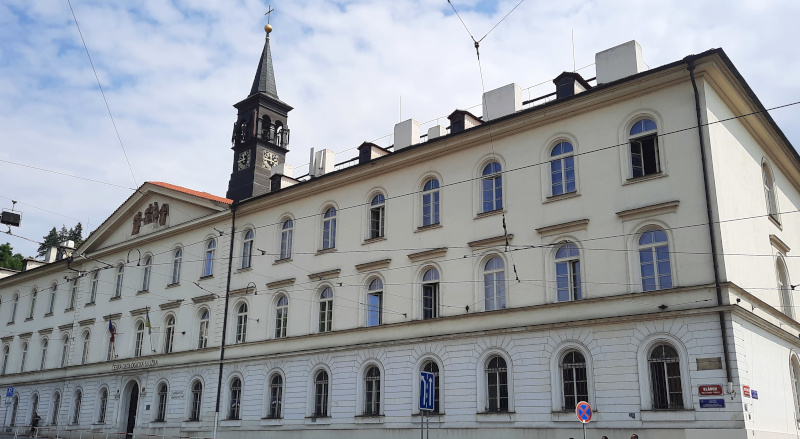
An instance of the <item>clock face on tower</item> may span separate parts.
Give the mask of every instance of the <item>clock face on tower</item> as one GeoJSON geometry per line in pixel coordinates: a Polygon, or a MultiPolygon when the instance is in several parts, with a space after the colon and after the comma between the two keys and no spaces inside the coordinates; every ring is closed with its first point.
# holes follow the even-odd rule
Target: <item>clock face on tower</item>
{"type": "Polygon", "coordinates": [[[249,149],[245,151],[241,152],[238,157],[237,164],[238,162],[238,170],[243,170],[249,168],[250,166],[251,153],[249,149]]]}
{"type": "Polygon", "coordinates": [[[263,151],[263,167],[267,169],[271,169],[273,167],[278,164],[278,160],[279,158],[277,154],[273,152],[269,151],[263,151]]]}

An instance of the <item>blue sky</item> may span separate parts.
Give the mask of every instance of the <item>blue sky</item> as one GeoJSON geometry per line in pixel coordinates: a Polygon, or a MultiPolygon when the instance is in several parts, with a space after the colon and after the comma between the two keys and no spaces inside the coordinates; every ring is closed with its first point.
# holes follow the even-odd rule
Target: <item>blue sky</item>
{"type": "MultiPolygon", "coordinates": [[[[72,0],[74,8],[126,148],[138,185],[146,180],[165,181],[224,196],[230,171],[230,130],[236,114],[231,105],[247,96],[263,43],[266,3],[274,6],[272,44],[279,96],[295,108],[290,115],[292,142],[288,162],[297,167],[296,175],[305,174],[309,147],[326,147],[338,152],[337,161],[348,159],[361,141],[382,138],[380,142],[390,145],[393,126],[399,119],[399,100],[402,95],[402,117],[428,121],[480,103],[481,85],[472,42],[446,0],[356,0],[335,2],[319,0],[142,0],[130,2],[72,0]]],[[[571,31],[575,32],[575,61],[579,68],[593,63],[595,53],[635,38],[642,45],[646,63],[655,67],[713,47],[723,47],[767,108],[800,100],[799,28],[791,21],[800,14],[800,3],[795,0],[727,1],[653,0],[558,1],[527,0],[481,43],[483,72],[487,90],[514,82],[525,88],[551,79],[564,70],[573,70],[571,31]]],[[[134,185],[65,0],[6,0],[0,3],[0,158],[130,187],[134,185]]],[[[14,232],[37,240],[52,227],[83,221],[91,231],[130,195],[130,190],[83,181],[1,163],[0,207],[10,207],[13,198],[24,213],[23,226],[14,232]]],[[[452,0],[476,38],[482,36],[519,1],[452,0]]],[[[800,144],[800,106],[774,112],[773,116],[795,145],[800,144]]],[[[34,254],[36,245],[10,236],[4,239],[26,255],[34,254]]],[[[534,97],[553,91],[550,83],[525,91],[534,97]]],[[[595,76],[592,66],[580,71],[586,77],[595,76]]]]}

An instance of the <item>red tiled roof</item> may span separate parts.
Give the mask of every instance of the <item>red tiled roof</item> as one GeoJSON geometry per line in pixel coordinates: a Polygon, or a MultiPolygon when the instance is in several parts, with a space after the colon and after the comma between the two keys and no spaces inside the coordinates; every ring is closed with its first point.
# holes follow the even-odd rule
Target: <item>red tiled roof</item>
{"type": "Polygon", "coordinates": [[[151,181],[149,183],[166,188],[189,194],[195,196],[227,204],[231,204],[232,200],[226,198],[220,197],[204,192],[197,191],[183,187],[163,182],[155,182],[151,181]]]}

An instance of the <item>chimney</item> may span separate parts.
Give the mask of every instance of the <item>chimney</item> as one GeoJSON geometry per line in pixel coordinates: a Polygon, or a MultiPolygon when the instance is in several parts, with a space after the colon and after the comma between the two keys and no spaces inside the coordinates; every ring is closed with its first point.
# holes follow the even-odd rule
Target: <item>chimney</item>
{"type": "Polygon", "coordinates": [[[420,137],[420,123],[412,118],[394,125],[394,152],[398,151],[402,149],[419,143],[420,137]]]}
{"type": "Polygon", "coordinates": [[[44,260],[45,263],[51,263],[56,261],[58,257],[58,248],[56,247],[49,247],[46,252],[44,260]]]}
{"type": "Polygon", "coordinates": [[[564,72],[557,76],[553,81],[556,86],[556,91],[557,99],[561,99],[567,97],[572,96],[587,90],[592,87],[582,78],[580,74],[572,72],[564,72]]]}
{"type": "Polygon", "coordinates": [[[483,98],[483,121],[488,121],[500,118],[507,115],[512,114],[522,109],[522,94],[521,89],[517,84],[513,83],[484,93],[483,98]]]}
{"type": "Polygon", "coordinates": [[[597,85],[612,82],[645,71],[641,46],[634,40],[603,51],[596,54],[595,58],[597,85]]]}
{"type": "Polygon", "coordinates": [[[314,177],[319,177],[333,171],[334,169],[335,153],[329,149],[324,149],[317,151],[313,148],[311,150],[311,155],[309,165],[309,176],[314,177]]]}
{"type": "Polygon", "coordinates": [[[371,142],[364,142],[358,147],[359,153],[358,159],[359,164],[367,162],[374,159],[388,154],[388,151],[371,142]]]}
{"type": "Polygon", "coordinates": [[[296,184],[298,181],[292,178],[293,170],[292,166],[286,163],[282,163],[272,168],[272,174],[270,177],[270,190],[275,191],[296,184]]]}
{"type": "Polygon", "coordinates": [[[454,134],[465,130],[481,124],[483,122],[468,111],[462,110],[456,110],[448,116],[450,123],[450,133],[454,134]]]}
{"type": "Polygon", "coordinates": [[[440,125],[437,125],[428,129],[427,137],[428,141],[429,141],[436,138],[444,136],[447,134],[446,129],[446,128],[440,125]]]}

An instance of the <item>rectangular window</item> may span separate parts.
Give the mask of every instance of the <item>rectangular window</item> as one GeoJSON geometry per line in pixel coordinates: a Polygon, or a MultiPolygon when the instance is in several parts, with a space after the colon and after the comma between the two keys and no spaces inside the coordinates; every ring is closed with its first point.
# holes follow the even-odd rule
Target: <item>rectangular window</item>
{"type": "Polygon", "coordinates": [[[434,224],[439,224],[440,220],[439,217],[439,191],[434,191],[423,195],[423,226],[426,226],[434,224]]]}
{"type": "Polygon", "coordinates": [[[423,292],[422,303],[423,319],[430,319],[438,317],[438,291],[439,283],[431,283],[429,284],[423,284],[423,292]]]}
{"type": "Polygon", "coordinates": [[[286,230],[281,233],[281,238],[280,259],[286,259],[291,258],[292,249],[292,245],[293,231],[291,230],[286,230]]]}
{"type": "Polygon", "coordinates": [[[558,301],[562,301],[581,300],[580,264],[579,260],[571,260],[573,261],[560,262],[556,263],[556,270],[557,292],[558,301]]]}
{"type": "Polygon", "coordinates": [[[654,135],[630,141],[631,153],[632,178],[640,177],[661,172],[660,168],[659,153],[657,143],[657,136],[654,135]]]}
{"type": "Polygon", "coordinates": [[[370,210],[370,238],[374,238],[383,237],[384,233],[385,211],[384,206],[378,206],[380,207],[375,207],[370,210]]]}
{"type": "Polygon", "coordinates": [[[319,332],[327,332],[331,331],[332,327],[332,300],[324,300],[320,302],[319,330],[319,332]]]}
{"type": "Polygon", "coordinates": [[[377,326],[382,324],[382,293],[372,293],[368,295],[368,304],[367,326],[377,326]]]}

